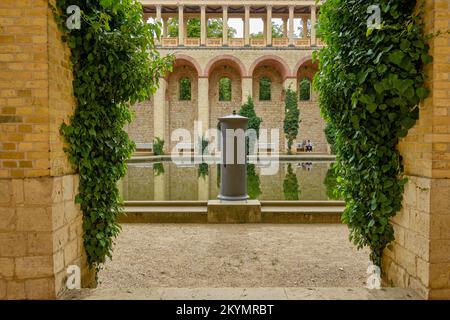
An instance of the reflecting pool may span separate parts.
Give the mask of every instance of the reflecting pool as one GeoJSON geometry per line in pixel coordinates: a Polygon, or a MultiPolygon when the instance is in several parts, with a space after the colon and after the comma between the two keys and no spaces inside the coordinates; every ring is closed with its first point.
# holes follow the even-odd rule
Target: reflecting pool
{"type": "MultiPolygon", "coordinates": [[[[119,187],[124,200],[201,200],[216,199],[219,192],[220,176],[220,167],[216,164],[212,165],[202,164],[183,166],[178,166],[171,161],[163,162],[129,163],[127,174],[119,183],[119,187]]],[[[315,162],[280,162],[278,173],[274,175],[261,175],[261,168],[256,164],[249,164],[247,175],[247,190],[251,199],[270,200],[337,200],[334,191],[336,185],[331,162],[315,162]]]]}

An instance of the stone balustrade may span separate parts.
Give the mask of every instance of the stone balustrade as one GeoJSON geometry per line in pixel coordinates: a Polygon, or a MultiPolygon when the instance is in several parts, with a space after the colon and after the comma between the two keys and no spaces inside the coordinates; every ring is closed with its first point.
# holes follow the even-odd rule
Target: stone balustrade
{"type": "Polygon", "coordinates": [[[155,42],[162,47],[172,47],[179,46],[198,47],[202,46],[213,47],[307,47],[323,46],[322,41],[316,37],[316,17],[321,3],[315,3],[311,1],[268,1],[261,3],[243,1],[240,3],[236,1],[220,2],[208,1],[198,4],[187,2],[181,3],[177,1],[161,0],[157,2],[141,0],[144,11],[144,19],[153,18],[157,21],[162,22],[162,39],[155,42]],[[239,18],[243,20],[243,37],[233,38],[228,35],[228,22],[229,18],[239,18]],[[207,38],[208,19],[222,19],[222,38],[207,38]],[[250,18],[262,19],[264,28],[262,38],[253,38],[250,32],[250,18]],[[187,37],[187,21],[193,18],[200,19],[200,38],[187,37]],[[273,19],[282,19],[283,36],[274,38],[272,34],[273,19]],[[174,37],[168,37],[168,19],[178,19],[178,35],[174,37]],[[303,32],[300,39],[294,32],[294,21],[300,18],[303,32]]]}

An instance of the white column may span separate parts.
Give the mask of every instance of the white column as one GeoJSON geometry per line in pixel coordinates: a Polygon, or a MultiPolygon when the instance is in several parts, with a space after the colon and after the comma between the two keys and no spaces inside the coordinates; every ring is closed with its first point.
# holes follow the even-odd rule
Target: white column
{"type": "Polygon", "coordinates": [[[253,81],[252,76],[251,74],[250,77],[246,77],[242,78],[241,82],[242,84],[242,104],[243,104],[247,101],[247,97],[249,96],[251,97],[253,96],[252,79],[253,81]]]}
{"type": "MultiPolygon", "coordinates": [[[[161,5],[157,4],[156,7],[156,22],[162,23],[160,22],[162,22],[161,15],[161,5]]],[[[156,40],[156,44],[160,44],[161,42],[160,40],[156,40]]]]}
{"type": "Polygon", "coordinates": [[[267,21],[266,17],[264,17],[262,18],[263,24],[263,39],[266,40],[267,30],[267,21]]]}
{"type": "Polygon", "coordinates": [[[227,46],[228,44],[228,6],[223,6],[223,39],[222,44],[223,46],[227,46]]]}
{"type": "Polygon", "coordinates": [[[294,6],[289,6],[289,46],[294,46],[294,6]]]}
{"type": "Polygon", "coordinates": [[[286,38],[287,38],[288,34],[288,29],[287,22],[288,24],[287,20],[289,20],[285,17],[282,18],[283,24],[283,37],[286,38]]]}
{"type": "Polygon", "coordinates": [[[200,129],[203,135],[209,127],[209,79],[206,77],[198,77],[198,113],[197,117],[198,121],[202,123],[202,127],[198,129],[200,129]]]}
{"type": "Polygon", "coordinates": [[[154,7],[156,7],[156,20],[157,22],[161,22],[161,5],[158,4],[154,7]]]}
{"type": "Polygon", "coordinates": [[[184,46],[184,14],[183,10],[184,10],[182,5],[179,5],[178,8],[178,44],[182,46],[183,44],[184,46]]]}
{"type": "Polygon", "coordinates": [[[205,46],[206,44],[207,33],[206,14],[206,7],[207,6],[203,5],[200,7],[201,11],[201,17],[200,21],[201,25],[201,35],[200,44],[201,46],[205,46]]]}
{"type": "Polygon", "coordinates": [[[266,28],[267,35],[266,33],[266,44],[267,46],[271,46],[272,44],[272,5],[267,5],[267,9],[266,28]]]}
{"type": "Polygon", "coordinates": [[[303,39],[307,39],[307,19],[304,15],[302,18],[302,22],[303,32],[302,37],[303,39]]]}
{"type": "Polygon", "coordinates": [[[163,20],[163,24],[162,37],[164,38],[168,36],[168,18],[164,18],[163,20]]]}
{"type": "Polygon", "coordinates": [[[244,42],[245,46],[249,46],[250,44],[250,40],[249,33],[250,27],[249,23],[250,17],[250,6],[246,5],[245,8],[244,27],[244,42]]]}
{"type": "MultiPolygon", "coordinates": [[[[165,104],[165,95],[167,83],[164,78],[159,78],[159,86],[154,95],[154,137],[158,137],[164,140],[165,136],[165,115],[166,111],[165,104]]],[[[165,143],[168,144],[168,142],[165,143]]]]}
{"type": "Polygon", "coordinates": [[[315,46],[316,44],[316,32],[315,28],[316,20],[316,6],[314,5],[312,6],[311,7],[311,46],[315,46]]]}

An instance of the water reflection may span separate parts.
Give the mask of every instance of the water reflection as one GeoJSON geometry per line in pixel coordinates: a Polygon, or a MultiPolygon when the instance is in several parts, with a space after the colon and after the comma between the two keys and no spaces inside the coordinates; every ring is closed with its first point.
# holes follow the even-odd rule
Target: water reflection
{"type": "MultiPolygon", "coordinates": [[[[124,200],[199,200],[216,199],[219,192],[220,182],[220,166],[204,164],[180,167],[170,162],[159,162],[156,163],[129,164],[127,174],[119,183],[121,192],[124,200]]],[[[280,162],[279,172],[274,175],[261,175],[261,168],[259,164],[249,164],[247,172],[247,189],[250,199],[271,200],[330,200],[339,198],[334,192],[337,182],[330,162],[280,162]]]]}
{"type": "Polygon", "coordinates": [[[256,172],[255,164],[248,164],[247,169],[247,192],[250,199],[259,199],[260,194],[261,196],[260,180],[259,176],[256,172]]]}
{"type": "Polygon", "coordinates": [[[299,186],[297,176],[294,172],[292,168],[292,164],[290,162],[287,167],[287,171],[283,182],[283,191],[285,199],[286,200],[299,200],[299,186]]]}

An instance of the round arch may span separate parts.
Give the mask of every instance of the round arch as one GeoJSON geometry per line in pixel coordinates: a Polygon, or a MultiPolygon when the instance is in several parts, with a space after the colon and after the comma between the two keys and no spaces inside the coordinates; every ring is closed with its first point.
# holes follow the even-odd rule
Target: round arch
{"type": "Polygon", "coordinates": [[[209,77],[212,70],[218,65],[222,63],[227,62],[234,67],[239,71],[241,77],[245,77],[247,74],[246,69],[244,65],[241,60],[234,56],[230,55],[218,55],[210,60],[206,66],[204,72],[204,77],[209,77]]]}
{"type": "Polygon", "coordinates": [[[304,79],[302,78],[307,78],[311,81],[312,81],[314,74],[317,72],[318,68],[318,63],[316,62],[313,63],[312,58],[312,56],[307,56],[299,60],[295,66],[293,76],[294,77],[304,79]],[[299,76],[299,72],[302,67],[307,67],[305,68],[309,70],[300,77],[299,76]]]}
{"type": "Polygon", "coordinates": [[[279,71],[282,78],[282,80],[284,80],[291,75],[290,69],[287,63],[281,58],[277,56],[273,55],[263,55],[254,61],[249,70],[249,76],[252,77],[255,69],[260,65],[264,63],[270,63],[274,65],[278,70],[279,71]]]}
{"type": "Polygon", "coordinates": [[[198,75],[200,76],[202,73],[201,67],[197,61],[193,58],[187,55],[183,54],[175,54],[175,58],[174,67],[176,67],[178,65],[186,64],[190,65],[195,69],[196,69],[198,75]]]}

